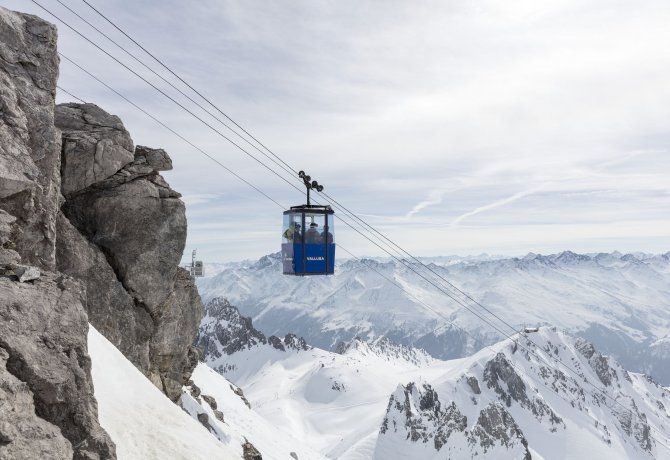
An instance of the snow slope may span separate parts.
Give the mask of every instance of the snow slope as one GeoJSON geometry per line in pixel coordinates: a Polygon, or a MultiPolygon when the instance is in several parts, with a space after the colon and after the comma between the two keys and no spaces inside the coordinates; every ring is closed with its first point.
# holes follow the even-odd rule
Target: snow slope
{"type": "MultiPolygon", "coordinates": [[[[523,258],[470,260],[447,258],[425,259],[434,271],[465,291],[516,328],[525,325],[551,325],[564,328],[593,342],[600,349],[616,357],[629,369],[650,374],[666,385],[670,383],[670,319],[670,254],[654,255],[616,253],[584,255],[566,252],[549,256],[530,254],[523,258]]],[[[385,335],[398,342],[423,348],[436,357],[446,359],[467,356],[489,344],[499,342],[501,336],[405,266],[395,261],[371,260],[349,260],[338,263],[335,276],[300,278],[282,275],[279,254],[273,254],[253,263],[232,264],[215,276],[198,280],[199,291],[205,301],[218,296],[227,297],[244,315],[252,317],[257,328],[266,334],[283,335],[290,332],[303,336],[310,344],[333,351],[339,341],[347,341],[356,336],[372,339],[385,335]],[[444,320],[422,306],[421,301],[426,303],[472,334],[477,340],[445,324],[444,320]],[[405,288],[400,289],[382,277],[378,271],[405,288]]]]}
{"type": "Polygon", "coordinates": [[[235,392],[238,389],[222,376],[201,362],[194,371],[192,379],[200,392],[199,396],[192,387],[185,388],[182,397],[182,404],[187,412],[197,419],[199,414],[207,414],[207,419],[212,435],[228,444],[241,445],[248,441],[258,450],[264,460],[289,460],[293,457],[302,460],[325,460],[325,457],[296,440],[286,426],[271,424],[247,405],[241,395],[235,392]],[[223,420],[218,419],[215,410],[219,410],[223,420]]]}
{"type": "Polygon", "coordinates": [[[92,361],[92,374],[98,407],[100,423],[115,443],[119,460],[154,460],[174,459],[203,460],[216,458],[229,459],[242,459],[242,446],[219,441],[208,432],[205,428],[171,401],[159,390],[103,336],[94,327],[89,325],[88,343],[89,351],[92,361]]]}
{"type": "Polygon", "coordinates": [[[289,349],[282,351],[268,344],[261,344],[209,361],[208,365],[223,371],[226,378],[243,388],[252,408],[274,425],[285,428],[300,442],[330,458],[343,458],[356,454],[363,458],[371,458],[373,444],[365,443],[365,439],[374,440],[381,424],[389,395],[400,382],[424,376],[439,376],[446,368],[446,364],[423,355],[424,359],[402,359],[398,354],[388,355],[364,342],[357,341],[342,355],[314,348],[307,350],[289,349]]]}

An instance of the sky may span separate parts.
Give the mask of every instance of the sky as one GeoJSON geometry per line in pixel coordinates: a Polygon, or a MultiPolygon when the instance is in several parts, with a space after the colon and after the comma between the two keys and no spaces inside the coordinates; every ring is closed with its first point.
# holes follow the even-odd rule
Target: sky
{"type": "MultiPolygon", "coordinates": [[[[457,255],[614,251],[663,253],[670,250],[670,52],[670,3],[665,0],[633,1],[548,0],[476,1],[265,1],[87,0],[293,168],[302,169],[325,186],[325,192],[416,256],[457,255]]],[[[208,262],[254,259],[279,250],[282,208],[304,203],[304,195],[221,137],[223,133],[279,173],[274,164],[129,57],[54,0],[35,0],[201,117],[221,134],[194,118],[29,0],[0,0],[2,7],[37,14],[59,26],[59,51],[100,78],[276,201],[272,202],[62,58],[59,87],[120,117],[136,144],[165,148],[176,167],[163,175],[186,202],[188,225],[187,254],[196,247],[200,258],[208,262]]],[[[60,0],[172,82],[180,83],[79,0],[60,0]]],[[[336,243],[357,256],[383,256],[383,252],[340,221],[336,221],[336,243]]],[[[57,103],[73,100],[59,91],[57,103]]],[[[285,177],[300,189],[298,177],[285,177]]]]}

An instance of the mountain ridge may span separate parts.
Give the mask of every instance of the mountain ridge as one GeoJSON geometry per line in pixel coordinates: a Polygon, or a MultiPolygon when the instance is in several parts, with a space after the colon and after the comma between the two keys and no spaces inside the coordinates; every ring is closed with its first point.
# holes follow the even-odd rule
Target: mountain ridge
{"type": "MultiPolygon", "coordinates": [[[[614,356],[632,370],[651,374],[665,384],[670,384],[670,370],[663,364],[670,355],[670,342],[664,339],[670,326],[670,313],[665,306],[670,302],[670,254],[599,253],[585,254],[564,251],[553,255],[528,254],[523,257],[483,260],[466,260],[439,262],[440,257],[423,259],[441,276],[450,281],[512,326],[513,330],[493,319],[506,332],[512,333],[526,326],[550,325],[564,328],[596,344],[598,348],[614,356]]],[[[199,289],[205,301],[217,296],[225,296],[238,307],[243,315],[253,318],[255,327],[269,335],[282,335],[292,331],[319,348],[335,350],[339,342],[348,341],[357,336],[369,342],[383,335],[395,342],[423,348],[436,358],[449,359],[467,356],[489,344],[495,343],[503,337],[403,265],[395,261],[379,259],[344,260],[339,262],[334,276],[316,279],[287,277],[281,274],[279,254],[271,254],[254,263],[232,264],[215,276],[198,280],[199,289]],[[381,277],[375,270],[402,286],[403,290],[381,277]],[[422,303],[426,303],[441,314],[428,311],[422,303]],[[445,317],[455,325],[446,324],[445,317]]],[[[481,311],[479,306],[460,295],[472,308],[481,311]]]]}

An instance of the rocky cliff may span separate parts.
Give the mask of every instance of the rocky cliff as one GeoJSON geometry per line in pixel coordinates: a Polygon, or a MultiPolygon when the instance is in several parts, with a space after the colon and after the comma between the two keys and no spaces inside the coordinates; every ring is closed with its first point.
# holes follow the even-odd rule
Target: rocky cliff
{"type": "Polygon", "coordinates": [[[186,237],[185,209],[179,194],[170,188],[159,172],[173,168],[166,151],[135,145],[119,119],[92,104],[66,104],[55,107],[56,82],[58,77],[57,33],[54,26],[34,16],[12,12],[0,7],[0,458],[116,458],[114,443],[99,425],[87,345],[88,322],[110,339],[151,381],[173,400],[177,400],[198,359],[192,344],[203,312],[196,286],[186,271],[178,267],[186,237]]]}
{"type": "Polygon", "coordinates": [[[186,271],[178,267],[185,244],[186,234],[185,208],[179,194],[170,188],[158,171],[173,169],[171,161],[166,151],[139,146],[134,149],[132,140],[119,119],[92,104],[64,104],[56,107],[55,123],[62,133],[62,178],[65,201],[58,219],[57,266],[60,271],[83,281],[89,294],[86,304],[91,323],[113,343],[142,371],[173,400],[177,399],[197,360],[195,349],[191,348],[202,312],[202,305],[194,284],[186,271]]]}

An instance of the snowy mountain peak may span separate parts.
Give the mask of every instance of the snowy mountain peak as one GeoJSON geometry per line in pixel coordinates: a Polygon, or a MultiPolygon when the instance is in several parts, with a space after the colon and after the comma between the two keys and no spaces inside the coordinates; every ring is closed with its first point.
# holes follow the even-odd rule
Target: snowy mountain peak
{"type": "Polygon", "coordinates": [[[636,458],[670,458],[661,443],[667,443],[666,424],[670,414],[667,409],[670,393],[646,376],[629,373],[613,360],[602,355],[589,343],[549,328],[542,328],[529,339],[520,338],[518,346],[508,340],[461,361],[441,378],[428,383],[402,385],[391,395],[375,452],[397,452],[408,458],[436,458],[483,455],[487,458],[529,458],[530,452],[538,452],[540,457],[549,458],[557,454],[547,449],[566,436],[588,438],[595,442],[594,451],[605,452],[614,445],[636,458]],[[568,364],[572,371],[557,364],[557,360],[568,364]],[[577,427],[590,427],[586,433],[580,433],[577,427]]]}
{"type": "Polygon", "coordinates": [[[308,345],[305,339],[292,333],[287,333],[283,338],[273,335],[267,337],[254,327],[251,319],[240,314],[239,310],[224,297],[215,297],[205,304],[205,314],[200,326],[196,344],[204,350],[203,359],[213,367],[225,373],[228,368],[220,363],[225,362],[225,357],[244,350],[254,349],[261,346],[266,346],[282,352],[294,351],[298,352],[310,350],[312,347],[308,345]]]}
{"type": "Polygon", "coordinates": [[[366,341],[357,336],[349,342],[340,342],[337,346],[335,352],[344,355],[352,355],[356,354],[365,355],[373,355],[391,361],[396,361],[401,360],[419,366],[428,365],[435,360],[426,352],[422,349],[395,343],[385,336],[383,336],[373,341],[366,341]]]}
{"type": "Polygon", "coordinates": [[[252,265],[253,269],[259,270],[274,266],[278,268],[281,264],[282,258],[280,251],[276,253],[273,253],[262,257],[252,265]]]}
{"type": "Polygon", "coordinates": [[[231,305],[226,298],[214,298],[205,305],[205,315],[202,320],[196,344],[204,349],[204,355],[218,357],[231,354],[242,349],[250,348],[259,344],[267,344],[267,339],[263,334],[253,327],[251,319],[241,315],[237,308],[231,305]]]}

